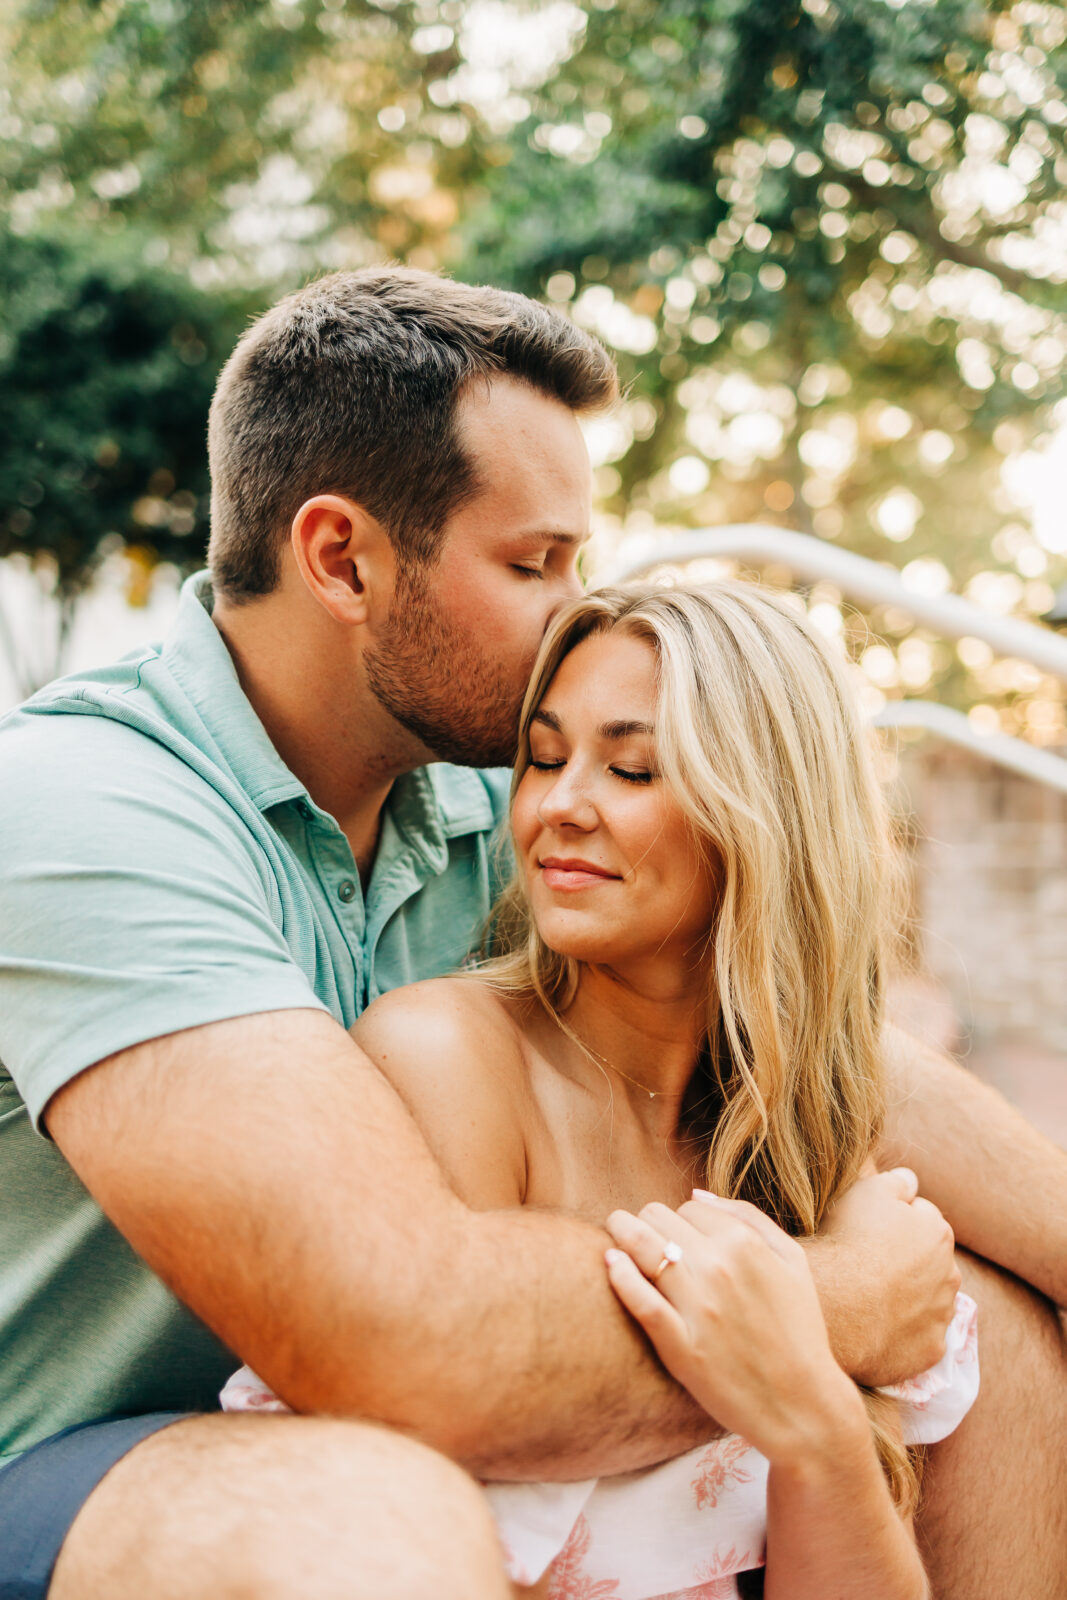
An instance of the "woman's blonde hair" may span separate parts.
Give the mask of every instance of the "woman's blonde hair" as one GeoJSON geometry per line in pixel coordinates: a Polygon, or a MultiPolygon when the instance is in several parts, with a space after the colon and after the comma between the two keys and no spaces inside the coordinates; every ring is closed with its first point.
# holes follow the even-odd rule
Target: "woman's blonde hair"
{"type": "MultiPolygon", "coordinates": [[[[887,811],[868,734],[843,666],[790,600],[748,583],[723,581],[708,586],[601,589],[567,606],[549,625],[522,709],[513,792],[530,764],[530,722],[561,662],[584,638],[613,631],[646,641],[657,660],[656,763],[665,785],[684,811],[716,874],[720,905],[707,937],[707,1024],[701,1061],[688,1098],[694,1131],[707,1130],[706,1183],[716,1193],[753,1201],[794,1235],[814,1234],[829,1204],[859,1176],[881,1126],[884,1097],[881,1046],[884,975],[895,931],[896,868],[887,811]]],[[[547,947],[532,918],[522,875],[516,872],[494,912],[494,956],[479,971],[500,989],[537,996],[557,1017],[572,1004],[579,977],[578,962],[547,947]]],[[[896,1499],[910,1501],[916,1484],[908,1459],[876,1417],[879,1397],[872,1396],[872,1420],[896,1499]]]]}

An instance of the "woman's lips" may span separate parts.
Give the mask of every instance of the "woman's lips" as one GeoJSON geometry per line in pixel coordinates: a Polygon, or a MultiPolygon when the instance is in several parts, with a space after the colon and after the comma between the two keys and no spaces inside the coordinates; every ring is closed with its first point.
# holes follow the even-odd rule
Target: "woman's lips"
{"type": "Polygon", "coordinates": [[[546,858],[539,863],[544,884],[552,890],[571,891],[586,889],[617,879],[617,875],[583,861],[559,858],[546,858]]]}

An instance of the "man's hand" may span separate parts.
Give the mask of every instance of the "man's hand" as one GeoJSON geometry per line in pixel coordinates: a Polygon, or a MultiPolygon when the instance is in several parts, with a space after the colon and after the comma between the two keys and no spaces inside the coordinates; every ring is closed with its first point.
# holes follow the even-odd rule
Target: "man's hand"
{"type": "Polygon", "coordinates": [[[917,1196],[917,1180],[910,1170],[901,1168],[860,1178],[830,1209],[819,1234],[805,1243],[835,1355],[841,1366],[861,1384],[883,1385],[903,1380],[929,1368],[940,1359],[961,1276],[955,1262],[953,1231],[935,1206],[917,1196]]]}

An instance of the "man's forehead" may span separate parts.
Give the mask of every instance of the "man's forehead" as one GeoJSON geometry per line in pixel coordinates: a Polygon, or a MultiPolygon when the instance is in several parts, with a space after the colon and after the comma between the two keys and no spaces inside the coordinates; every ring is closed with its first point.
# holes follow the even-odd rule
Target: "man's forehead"
{"type": "Polygon", "coordinates": [[[496,457],[510,471],[543,470],[545,455],[589,458],[577,413],[557,397],[505,374],[467,387],[458,397],[454,423],[465,448],[476,455],[496,457]]]}
{"type": "Polygon", "coordinates": [[[474,474],[474,494],[459,511],[457,520],[472,521],[492,531],[494,541],[514,547],[556,545],[577,548],[589,537],[593,473],[577,416],[561,402],[526,384],[500,377],[489,388],[477,384],[460,402],[462,409],[457,418],[463,448],[474,474]]]}

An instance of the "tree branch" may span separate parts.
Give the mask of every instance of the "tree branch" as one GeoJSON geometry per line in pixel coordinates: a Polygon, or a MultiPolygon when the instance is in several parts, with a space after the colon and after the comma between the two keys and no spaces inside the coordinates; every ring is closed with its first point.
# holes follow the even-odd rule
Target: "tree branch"
{"type": "MultiPolygon", "coordinates": [[[[893,191],[893,204],[902,226],[943,259],[965,267],[984,271],[996,277],[1007,290],[1022,296],[1031,295],[1043,282],[1018,269],[1013,269],[989,257],[980,247],[946,239],[937,226],[933,209],[924,212],[908,203],[910,198],[904,191],[897,189],[893,191]]],[[[867,183],[853,173],[839,170],[859,202],[873,209],[885,209],[888,197],[884,190],[867,183]]]]}
{"type": "Polygon", "coordinates": [[[19,700],[27,698],[39,687],[33,680],[35,676],[31,669],[27,670],[22,653],[19,649],[4,602],[2,592],[0,592],[0,647],[10,669],[19,700]]]}

